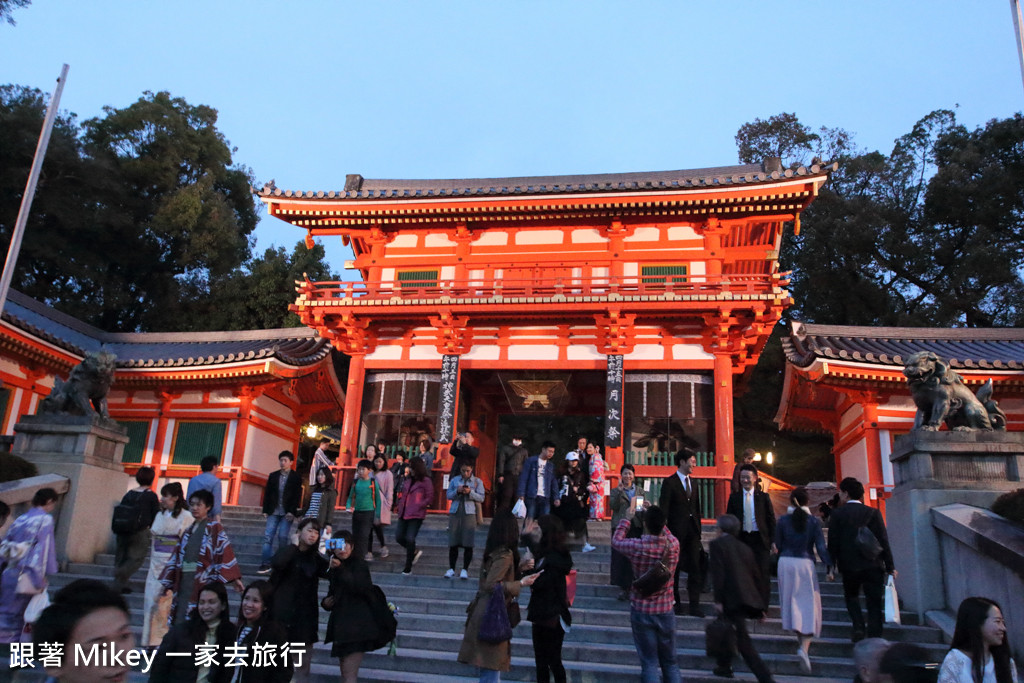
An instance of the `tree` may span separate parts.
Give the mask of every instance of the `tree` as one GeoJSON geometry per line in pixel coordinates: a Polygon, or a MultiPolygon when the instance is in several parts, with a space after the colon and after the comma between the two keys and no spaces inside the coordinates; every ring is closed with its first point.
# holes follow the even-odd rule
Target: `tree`
{"type": "MultiPolygon", "coordinates": [[[[741,162],[756,162],[767,156],[781,156],[785,166],[807,164],[814,153],[840,165],[801,218],[801,235],[786,234],[780,256],[782,268],[793,271],[791,290],[795,302],[788,315],[792,318],[821,324],[931,326],[1024,325],[1024,119],[1019,114],[1009,119],[993,121],[971,132],[957,122],[953,111],[937,110],[920,119],[909,132],[896,140],[890,154],[857,150],[846,131],[823,128],[815,134],[790,113],[742,126],[736,137],[741,162]]],[[[777,329],[748,381],[749,391],[735,402],[737,433],[749,438],[781,438],[770,421],[780,398],[784,366],[776,338],[783,333],[777,329]]]]}
{"type": "Polygon", "coordinates": [[[15,8],[27,7],[31,2],[31,0],[0,0],[0,19],[11,25],[17,24],[13,18],[12,13],[15,8]]]}
{"type": "MultiPolygon", "coordinates": [[[[232,150],[216,126],[216,110],[161,93],[148,93],[125,109],[105,108],[104,115],[79,126],[72,115],[60,115],[48,150],[14,280],[14,287],[101,329],[120,331],[172,329],[173,322],[188,319],[175,313],[183,301],[197,299],[200,287],[233,273],[250,257],[250,236],[257,222],[257,206],[250,190],[251,172],[232,163],[232,150]]],[[[0,169],[0,237],[8,243],[46,107],[46,96],[36,90],[7,85],[0,90],[0,138],[6,160],[0,169]]]]}
{"type": "Polygon", "coordinates": [[[314,281],[331,281],[340,279],[337,274],[331,273],[324,260],[324,248],[318,244],[311,250],[306,248],[304,241],[298,241],[290,255],[282,247],[266,249],[262,256],[254,258],[225,276],[210,282],[192,282],[187,288],[190,292],[170,314],[168,321],[175,330],[244,330],[302,326],[298,316],[287,309],[296,300],[295,282],[303,279],[305,273],[314,281]]]}
{"type": "Polygon", "coordinates": [[[114,260],[129,272],[130,291],[106,291],[106,297],[122,300],[128,307],[119,313],[116,306],[104,305],[104,326],[157,328],[163,308],[179,302],[184,281],[223,277],[247,259],[250,247],[248,238],[257,224],[256,206],[250,190],[252,175],[246,168],[232,166],[232,149],[216,127],[217,111],[204,105],[194,106],[165,92],[147,93],[134,104],[122,110],[106,107],[104,116],[84,123],[84,141],[89,153],[117,179],[117,185],[109,188],[107,221],[130,238],[108,246],[117,253],[114,260]]]}

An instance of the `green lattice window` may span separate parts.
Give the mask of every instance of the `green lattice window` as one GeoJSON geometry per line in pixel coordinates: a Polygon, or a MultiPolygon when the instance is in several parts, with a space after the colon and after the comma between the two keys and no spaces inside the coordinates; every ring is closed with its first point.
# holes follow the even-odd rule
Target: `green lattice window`
{"type": "Polygon", "coordinates": [[[438,279],[438,270],[405,271],[399,271],[397,275],[400,285],[402,289],[411,289],[429,287],[436,287],[438,279]]]}
{"type": "Polygon", "coordinates": [[[226,429],[226,423],[200,422],[178,422],[176,430],[172,458],[172,463],[176,465],[198,465],[203,457],[210,455],[217,457],[219,462],[223,454],[226,429]]]}
{"type": "Polygon", "coordinates": [[[137,464],[142,462],[147,440],[150,425],[150,421],[121,421],[120,424],[126,428],[129,440],[124,449],[122,462],[128,464],[137,464]]]}
{"type": "Polygon", "coordinates": [[[643,284],[655,284],[666,283],[670,281],[673,283],[682,283],[686,281],[687,270],[687,266],[683,265],[665,265],[661,266],[642,266],[641,275],[643,284]]]}

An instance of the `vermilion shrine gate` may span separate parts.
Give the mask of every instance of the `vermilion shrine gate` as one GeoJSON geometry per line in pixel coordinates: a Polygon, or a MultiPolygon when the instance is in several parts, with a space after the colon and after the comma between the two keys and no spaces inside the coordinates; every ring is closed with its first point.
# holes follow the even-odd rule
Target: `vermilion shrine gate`
{"type": "MultiPolygon", "coordinates": [[[[316,237],[339,237],[352,247],[361,282],[303,282],[293,308],[304,322],[351,358],[341,439],[343,463],[350,465],[361,445],[381,439],[413,447],[422,433],[446,444],[456,427],[475,432],[481,452],[478,473],[490,483],[497,446],[531,423],[531,416],[547,416],[547,430],[557,432],[568,416],[591,421],[604,441],[606,457],[616,471],[625,458],[637,462],[639,476],[663,475],[672,465],[650,456],[686,445],[701,453],[697,475],[719,490],[717,509],[725,508],[722,490],[734,466],[732,399],[735,379],[756,363],[759,354],[790,299],[777,261],[784,222],[796,222],[834,167],[784,169],[774,160],[762,164],[654,173],[454,180],[373,180],[350,174],[342,191],[294,192],[267,185],[259,193],[272,215],[306,230],[308,244],[316,237]],[[621,368],[622,393],[607,379],[621,368]],[[442,378],[442,363],[451,370],[452,383],[442,378]]],[[[576,434],[560,434],[574,445],[576,434]]]]}

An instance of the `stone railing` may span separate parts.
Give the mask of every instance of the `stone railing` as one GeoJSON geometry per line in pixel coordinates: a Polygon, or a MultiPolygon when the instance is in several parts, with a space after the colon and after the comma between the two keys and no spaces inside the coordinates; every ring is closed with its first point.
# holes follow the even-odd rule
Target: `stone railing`
{"type": "MultiPolygon", "coordinates": [[[[985,509],[957,503],[931,509],[931,521],[939,540],[939,554],[942,570],[944,597],[948,612],[955,613],[961,601],[966,597],[979,596],[994,600],[1001,605],[1007,624],[1024,624],[1024,601],[1020,597],[1024,592],[1024,526],[1009,521],[985,509]]],[[[1015,661],[1024,661],[1024,629],[1011,627],[1007,631],[1015,661]]]]}

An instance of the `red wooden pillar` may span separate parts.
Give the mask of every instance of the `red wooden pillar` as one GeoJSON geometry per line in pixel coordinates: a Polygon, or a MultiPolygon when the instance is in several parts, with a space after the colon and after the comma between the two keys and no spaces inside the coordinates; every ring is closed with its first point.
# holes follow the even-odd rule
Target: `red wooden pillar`
{"type": "MultiPolygon", "coordinates": [[[[730,476],[734,460],[733,401],[733,378],[731,353],[715,353],[713,374],[715,405],[715,423],[716,469],[718,475],[730,476]]],[[[720,479],[716,485],[716,515],[724,513],[729,494],[729,479],[720,479]]]]}
{"type": "Polygon", "coordinates": [[[350,363],[347,382],[342,430],[340,440],[339,465],[352,465],[358,460],[358,442],[361,418],[361,407],[365,377],[365,353],[351,353],[350,358],[350,363]]]}
{"type": "Polygon", "coordinates": [[[864,483],[866,491],[864,504],[882,509],[882,494],[884,483],[884,478],[882,470],[881,451],[879,440],[878,419],[878,405],[874,402],[868,402],[863,404],[862,424],[866,450],[868,481],[864,483]],[[871,497],[871,490],[876,491],[876,498],[871,497]]]}

